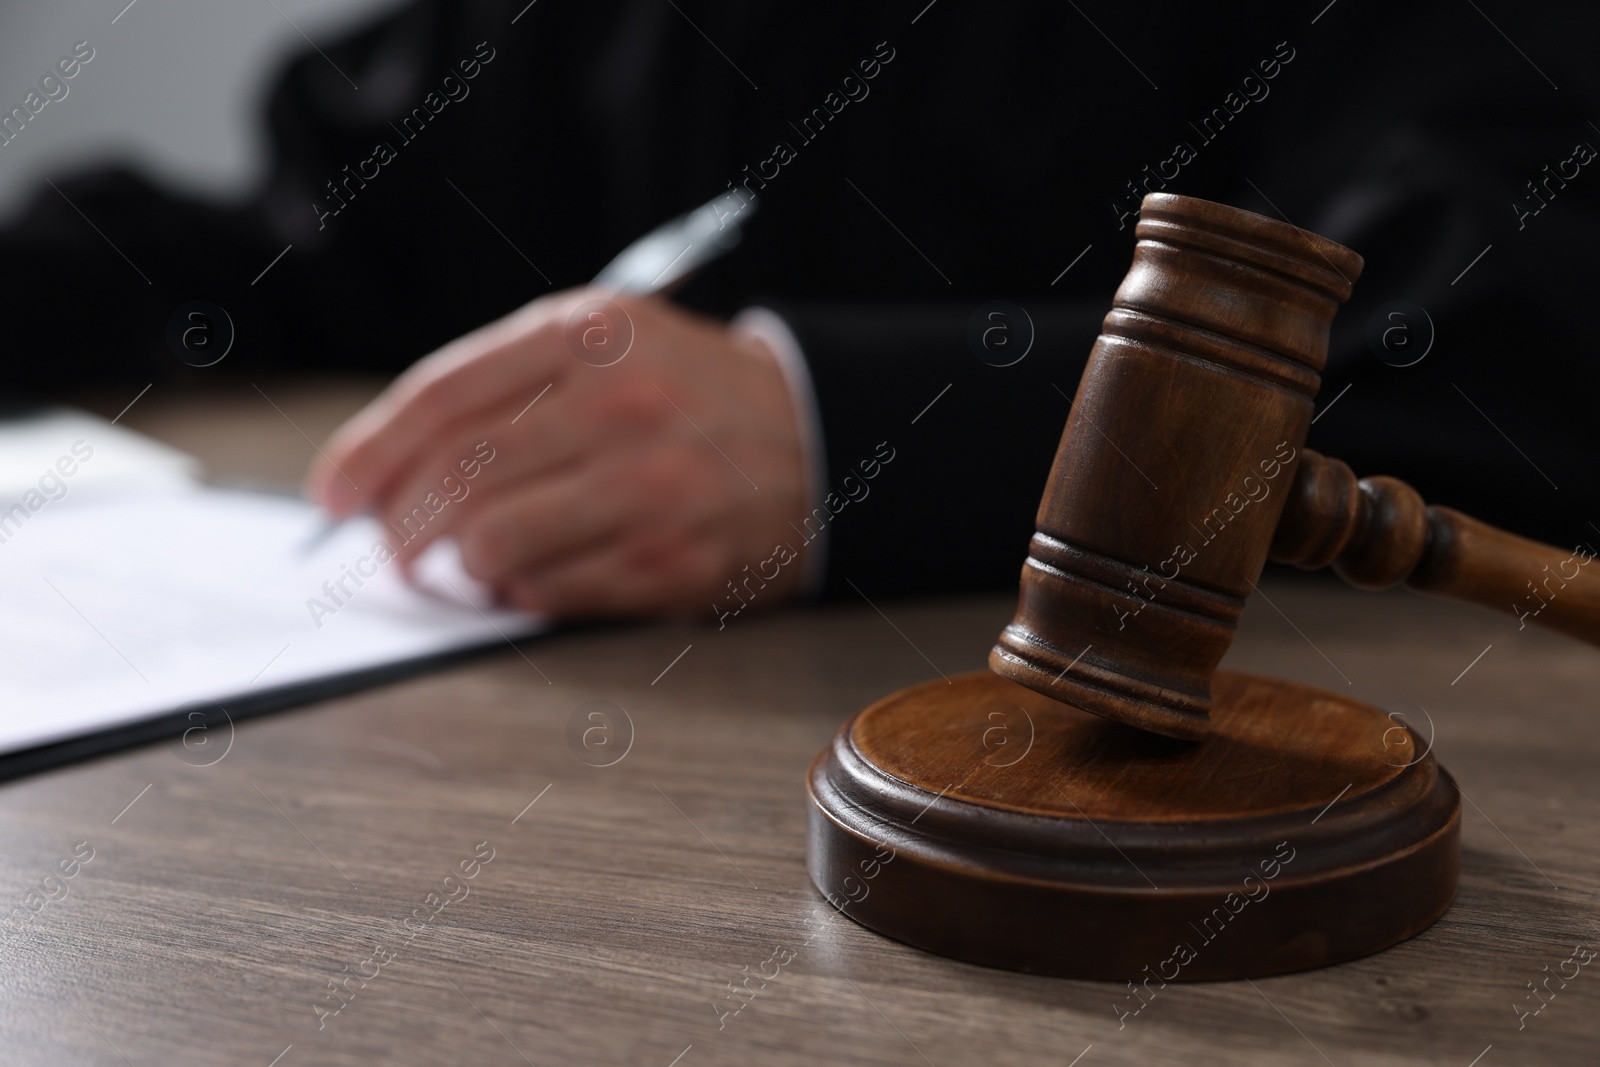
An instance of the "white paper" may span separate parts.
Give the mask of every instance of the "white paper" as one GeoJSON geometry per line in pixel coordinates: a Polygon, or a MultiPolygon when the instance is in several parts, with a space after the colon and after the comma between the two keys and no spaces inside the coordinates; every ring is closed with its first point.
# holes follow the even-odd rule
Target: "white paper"
{"type": "Polygon", "coordinates": [[[308,555],[303,549],[321,523],[321,513],[303,501],[252,493],[197,489],[68,496],[49,501],[12,527],[0,547],[0,660],[6,698],[0,701],[0,754],[173,712],[194,701],[226,704],[230,698],[537,632],[542,625],[530,616],[493,607],[461,568],[452,543],[442,543],[423,557],[421,588],[403,582],[397,562],[379,563],[382,534],[370,518],[350,521],[308,555]]]}
{"type": "Polygon", "coordinates": [[[148,491],[192,487],[197,481],[201,466],[194,458],[178,450],[84,412],[57,408],[26,417],[0,421],[0,508],[21,502],[31,490],[43,498],[99,495],[107,491],[148,491]]]}

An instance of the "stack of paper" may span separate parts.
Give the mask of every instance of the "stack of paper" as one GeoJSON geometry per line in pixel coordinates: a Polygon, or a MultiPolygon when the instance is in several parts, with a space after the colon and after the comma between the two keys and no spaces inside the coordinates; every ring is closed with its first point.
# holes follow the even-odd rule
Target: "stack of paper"
{"type": "Polygon", "coordinates": [[[0,705],[0,755],[159,719],[193,706],[263,705],[262,697],[422,658],[532,634],[542,627],[528,615],[495,609],[461,569],[450,543],[424,556],[417,586],[404,582],[374,520],[353,520],[308,553],[304,549],[321,523],[320,511],[299,500],[201,487],[192,482],[192,461],[85,415],[51,425],[36,424],[8,439],[25,445],[8,455],[6,431],[0,430],[0,655],[7,697],[0,705]]]}

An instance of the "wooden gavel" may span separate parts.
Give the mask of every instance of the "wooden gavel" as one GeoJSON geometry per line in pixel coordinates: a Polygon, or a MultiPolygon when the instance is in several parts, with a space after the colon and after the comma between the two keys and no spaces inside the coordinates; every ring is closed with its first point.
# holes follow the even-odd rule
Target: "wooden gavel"
{"type": "Polygon", "coordinates": [[[1211,676],[1231,643],[1238,617],[1268,558],[1310,569],[1331,565],[1348,583],[1372,590],[1403,583],[1427,593],[1478,603],[1600,645],[1600,577],[1584,569],[1594,553],[1567,552],[1506,533],[1449,508],[1426,505],[1413,488],[1388,476],[1357,480],[1348,465],[1304,448],[1336,308],[1347,299],[1364,261],[1350,249],[1277,220],[1206,201],[1157,192],[1143,201],[1134,256],[1087,363],[1059,446],[1023,569],[1018,610],[989,656],[992,671],[1064,703],[1164,735],[1197,740],[1208,732],[1211,676]]]}

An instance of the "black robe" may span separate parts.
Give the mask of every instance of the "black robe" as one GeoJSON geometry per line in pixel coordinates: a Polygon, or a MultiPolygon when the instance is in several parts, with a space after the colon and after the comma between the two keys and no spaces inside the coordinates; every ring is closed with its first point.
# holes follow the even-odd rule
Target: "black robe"
{"type": "MultiPolygon", "coordinates": [[[[762,197],[745,244],[678,295],[686,304],[724,315],[758,302],[786,315],[806,352],[819,402],[830,489],[886,442],[896,458],[831,523],[827,591],[852,596],[846,577],[872,595],[1011,587],[1081,366],[1130,256],[1136,198],[1149,188],[1192,194],[1279,216],[1356,248],[1368,265],[1336,327],[1317,420],[1308,443],[1368,472],[1401,475],[1431,499],[1562,545],[1600,538],[1593,400],[1600,392],[1589,328],[1600,176],[1576,159],[1600,144],[1600,74],[1592,60],[1600,13],[1580,3],[1544,4],[1539,19],[1492,23],[1470,5],[1246,2],[1139,5],[909,0],[886,5],[705,0],[422,0],[289,63],[269,98],[270,172],[257,194],[225,205],[171,195],[122,167],[61,176],[0,239],[7,391],[14,394],[302,368],[398,371],[434,347],[540,294],[582,283],[634,236],[736,184],[762,197]],[[217,368],[186,368],[166,343],[173,310],[197,298],[225,307],[238,330],[234,351],[217,368]],[[997,298],[1025,308],[1036,334],[1026,359],[1002,368],[980,359],[971,328],[979,308],[997,298]],[[1375,346],[1396,300],[1423,308],[1435,334],[1426,358],[1410,367],[1375,346]]],[[[1405,318],[1420,352],[1428,326],[1405,318]]]]}

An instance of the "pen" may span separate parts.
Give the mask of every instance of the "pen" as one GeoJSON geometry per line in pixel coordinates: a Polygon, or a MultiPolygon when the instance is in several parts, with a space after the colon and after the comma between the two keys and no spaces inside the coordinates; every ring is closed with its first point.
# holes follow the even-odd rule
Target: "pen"
{"type": "MultiPolygon", "coordinates": [[[[598,273],[591,284],[596,288],[624,295],[644,295],[668,291],[697,270],[731,251],[742,239],[742,227],[758,205],[754,193],[730,190],[689,212],[672,219],[632,242],[598,273]]],[[[318,527],[301,547],[301,554],[306,557],[326,543],[346,520],[323,517],[318,527]]]]}

